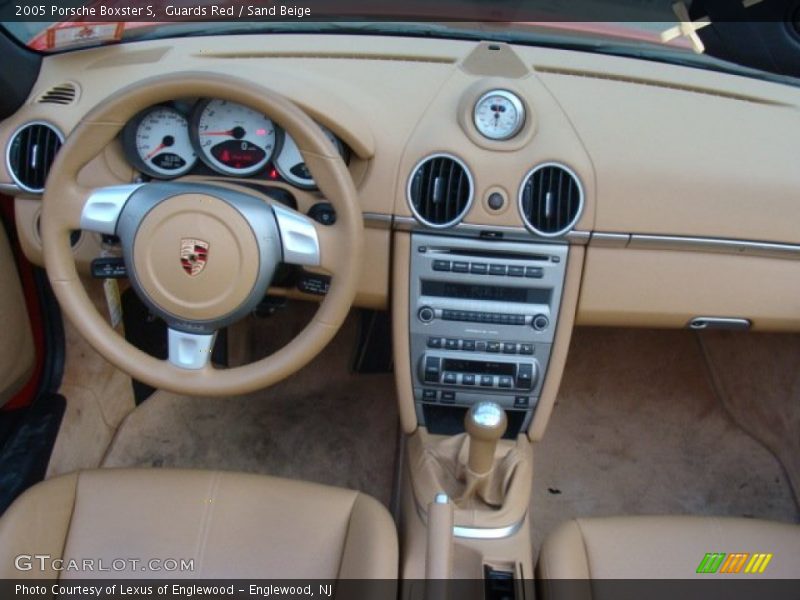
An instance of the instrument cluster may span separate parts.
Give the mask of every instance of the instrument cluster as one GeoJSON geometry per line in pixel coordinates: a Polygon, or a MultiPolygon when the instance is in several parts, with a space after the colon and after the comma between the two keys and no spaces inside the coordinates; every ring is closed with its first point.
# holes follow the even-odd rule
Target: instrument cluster
{"type": "MultiPolygon", "coordinates": [[[[189,174],[214,173],[239,177],[261,176],[271,180],[281,180],[301,189],[316,189],[315,183],[296,144],[291,136],[265,115],[242,104],[220,99],[201,99],[194,102],[178,101],[149,107],[128,122],[122,133],[122,142],[126,157],[135,168],[148,177],[159,179],[171,179],[189,174]]],[[[320,124],[321,129],[338,150],[345,162],[349,162],[350,150],[333,132],[320,124]]]]}

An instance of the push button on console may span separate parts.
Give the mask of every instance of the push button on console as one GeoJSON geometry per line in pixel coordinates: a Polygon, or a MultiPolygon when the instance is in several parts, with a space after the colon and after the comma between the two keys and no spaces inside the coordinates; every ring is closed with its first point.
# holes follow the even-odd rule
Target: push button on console
{"type": "Polygon", "coordinates": [[[486,349],[488,352],[495,353],[500,352],[501,346],[500,342],[492,341],[488,342],[487,341],[486,349]]]}
{"type": "Polygon", "coordinates": [[[499,387],[505,388],[509,388],[513,386],[513,381],[511,376],[500,376],[499,379],[499,387]]]}
{"type": "Polygon", "coordinates": [[[474,274],[486,274],[488,270],[488,265],[485,263],[471,263],[471,272],[474,274]]]}
{"type": "Polygon", "coordinates": [[[437,337],[430,337],[432,338],[428,338],[427,343],[428,348],[438,349],[441,348],[442,344],[442,339],[437,337]]]}
{"type": "Polygon", "coordinates": [[[465,262],[455,261],[452,264],[452,271],[459,273],[467,273],[469,270],[469,263],[465,262]]]}
{"type": "Polygon", "coordinates": [[[517,370],[516,382],[519,389],[531,389],[532,385],[533,366],[530,364],[519,364],[517,370]]]}
{"type": "Polygon", "coordinates": [[[434,260],[432,265],[433,271],[451,271],[451,262],[446,260],[434,260]]]}
{"type": "Polygon", "coordinates": [[[456,339],[449,338],[445,340],[445,348],[449,350],[457,350],[459,345],[459,341],[460,340],[456,339]]]}
{"type": "Polygon", "coordinates": [[[475,374],[463,374],[462,377],[462,384],[472,386],[476,384],[475,374]]]}
{"type": "Polygon", "coordinates": [[[508,276],[513,277],[523,277],[524,273],[524,269],[522,266],[518,266],[508,265],[508,276]]]}
{"type": "Polygon", "coordinates": [[[493,387],[494,381],[494,377],[490,375],[482,375],[480,379],[480,385],[483,387],[493,387]]]}
{"type": "Polygon", "coordinates": [[[506,265],[492,264],[489,267],[489,274],[497,276],[504,276],[506,273],[506,265]]]}

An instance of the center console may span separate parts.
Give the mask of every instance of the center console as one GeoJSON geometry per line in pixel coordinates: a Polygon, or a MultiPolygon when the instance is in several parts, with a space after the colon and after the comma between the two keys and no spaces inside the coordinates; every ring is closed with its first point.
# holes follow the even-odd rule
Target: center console
{"type": "Polygon", "coordinates": [[[411,238],[409,326],[413,392],[418,423],[434,434],[451,434],[463,431],[464,414],[475,402],[490,400],[505,408],[508,416],[507,438],[514,438],[530,424],[547,371],[561,300],[568,250],[568,245],[487,240],[414,233],[411,238]]]}

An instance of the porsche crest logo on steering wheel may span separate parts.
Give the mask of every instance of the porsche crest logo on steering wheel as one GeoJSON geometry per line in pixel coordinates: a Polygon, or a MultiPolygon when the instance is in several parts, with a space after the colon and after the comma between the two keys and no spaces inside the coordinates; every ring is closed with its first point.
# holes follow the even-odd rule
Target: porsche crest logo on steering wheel
{"type": "Polygon", "coordinates": [[[180,260],[183,270],[191,277],[196,276],[204,270],[208,259],[208,255],[209,243],[202,240],[193,238],[181,238],[180,260]]]}

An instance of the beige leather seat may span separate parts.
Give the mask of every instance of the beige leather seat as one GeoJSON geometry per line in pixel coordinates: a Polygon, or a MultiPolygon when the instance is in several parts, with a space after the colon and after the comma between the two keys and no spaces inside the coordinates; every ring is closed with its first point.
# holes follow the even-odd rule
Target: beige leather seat
{"type": "Polygon", "coordinates": [[[741,559],[743,566],[739,573],[742,577],[753,554],[762,553],[772,554],[764,572],[758,574],[758,578],[796,578],[800,572],[800,526],[753,519],[681,516],[663,517],[628,517],[575,519],[562,524],[546,538],[541,551],[538,566],[538,576],[543,579],[683,579],[710,575],[696,573],[707,553],[726,553],[719,566],[719,572],[729,554],[746,553],[750,556],[741,559]]]}
{"type": "Polygon", "coordinates": [[[222,472],[156,469],[105,469],[76,473],[48,480],[35,486],[19,497],[0,520],[0,578],[92,577],[92,573],[54,572],[49,563],[43,572],[36,561],[30,571],[16,571],[14,558],[20,555],[48,555],[53,558],[103,560],[107,566],[116,558],[194,560],[194,571],[163,573],[143,572],[141,567],[95,574],[99,577],[276,578],[397,578],[398,548],[395,524],[386,509],[374,499],[360,492],[264,476],[222,472]]]}

